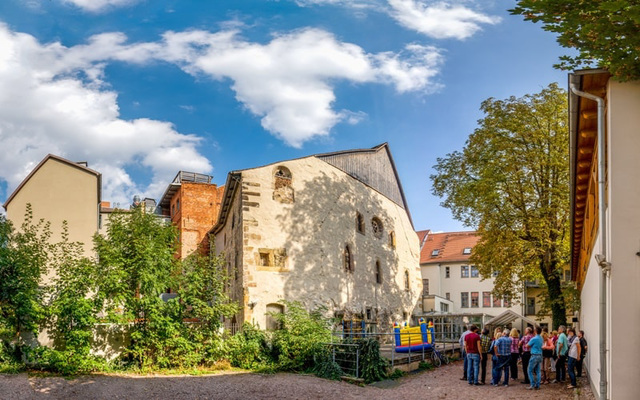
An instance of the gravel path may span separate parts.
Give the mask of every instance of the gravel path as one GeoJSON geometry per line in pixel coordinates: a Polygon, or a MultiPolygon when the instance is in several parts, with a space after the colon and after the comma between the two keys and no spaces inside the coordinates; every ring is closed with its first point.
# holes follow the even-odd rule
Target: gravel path
{"type": "Polygon", "coordinates": [[[307,375],[287,374],[264,375],[249,373],[226,373],[204,376],[142,376],[92,375],[69,380],[58,377],[29,377],[25,374],[13,375],[0,375],[0,400],[79,399],[243,399],[362,399],[372,400],[379,399],[472,399],[487,398],[492,400],[503,399],[595,399],[584,377],[580,383],[582,388],[577,391],[566,389],[566,385],[555,384],[545,385],[538,391],[525,390],[527,385],[515,383],[508,387],[470,386],[464,381],[459,380],[461,373],[461,363],[457,362],[432,371],[413,374],[395,381],[388,381],[363,387],[343,382],[329,381],[307,375]]]}

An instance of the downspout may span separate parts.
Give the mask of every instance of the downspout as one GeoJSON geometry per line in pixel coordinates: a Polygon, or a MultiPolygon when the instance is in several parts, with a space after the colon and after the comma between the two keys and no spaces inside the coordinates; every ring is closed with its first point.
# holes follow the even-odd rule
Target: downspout
{"type": "Polygon", "coordinates": [[[607,400],[607,351],[606,347],[607,339],[607,314],[606,310],[607,280],[607,275],[611,268],[611,263],[607,261],[607,233],[605,199],[605,142],[604,133],[605,129],[604,112],[604,99],[586,92],[580,91],[574,83],[570,83],[571,90],[575,95],[595,101],[597,104],[597,130],[598,162],[597,170],[598,174],[598,199],[599,203],[598,212],[598,219],[600,234],[600,253],[595,255],[595,259],[601,268],[599,298],[599,317],[600,322],[599,327],[600,339],[599,343],[600,365],[600,391],[599,396],[600,400],[607,400]]]}

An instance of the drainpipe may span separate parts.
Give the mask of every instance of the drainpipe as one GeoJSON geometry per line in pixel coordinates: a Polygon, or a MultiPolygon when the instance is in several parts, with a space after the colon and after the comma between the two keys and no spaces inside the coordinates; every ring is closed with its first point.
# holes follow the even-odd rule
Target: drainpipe
{"type": "Polygon", "coordinates": [[[607,261],[607,233],[605,201],[605,171],[604,104],[604,99],[586,92],[580,91],[574,83],[570,83],[571,90],[575,95],[589,99],[597,102],[597,130],[598,164],[597,168],[598,176],[598,199],[599,203],[598,212],[598,216],[600,235],[600,253],[595,255],[595,259],[601,268],[599,298],[600,340],[599,344],[600,362],[600,400],[607,400],[607,351],[606,347],[607,341],[607,314],[606,306],[607,284],[607,276],[611,268],[611,263],[607,261]]]}

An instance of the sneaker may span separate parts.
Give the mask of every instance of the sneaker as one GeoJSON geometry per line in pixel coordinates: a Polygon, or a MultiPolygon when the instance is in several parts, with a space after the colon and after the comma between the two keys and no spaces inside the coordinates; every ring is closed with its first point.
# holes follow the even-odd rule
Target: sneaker
{"type": "Polygon", "coordinates": [[[532,390],[535,388],[531,386],[529,386],[525,388],[527,389],[525,390],[532,390]]]}
{"type": "Polygon", "coordinates": [[[573,385],[568,385],[567,388],[570,389],[574,389],[577,387],[573,385]]]}
{"type": "Polygon", "coordinates": [[[510,385],[506,384],[503,384],[503,387],[507,387],[510,385]]]}
{"type": "Polygon", "coordinates": [[[468,378],[467,377],[464,377],[460,378],[460,380],[468,380],[468,378]]]}

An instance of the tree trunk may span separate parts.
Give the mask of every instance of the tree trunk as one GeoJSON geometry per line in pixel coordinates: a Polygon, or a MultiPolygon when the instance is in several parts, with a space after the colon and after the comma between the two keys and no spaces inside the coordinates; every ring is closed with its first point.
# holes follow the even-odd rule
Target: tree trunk
{"type": "Polygon", "coordinates": [[[566,307],[562,291],[560,279],[556,274],[552,274],[546,277],[549,298],[551,302],[552,320],[552,329],[557,329],[561,325],[566,325],[567,320],[566,311],[566,307]]]}

